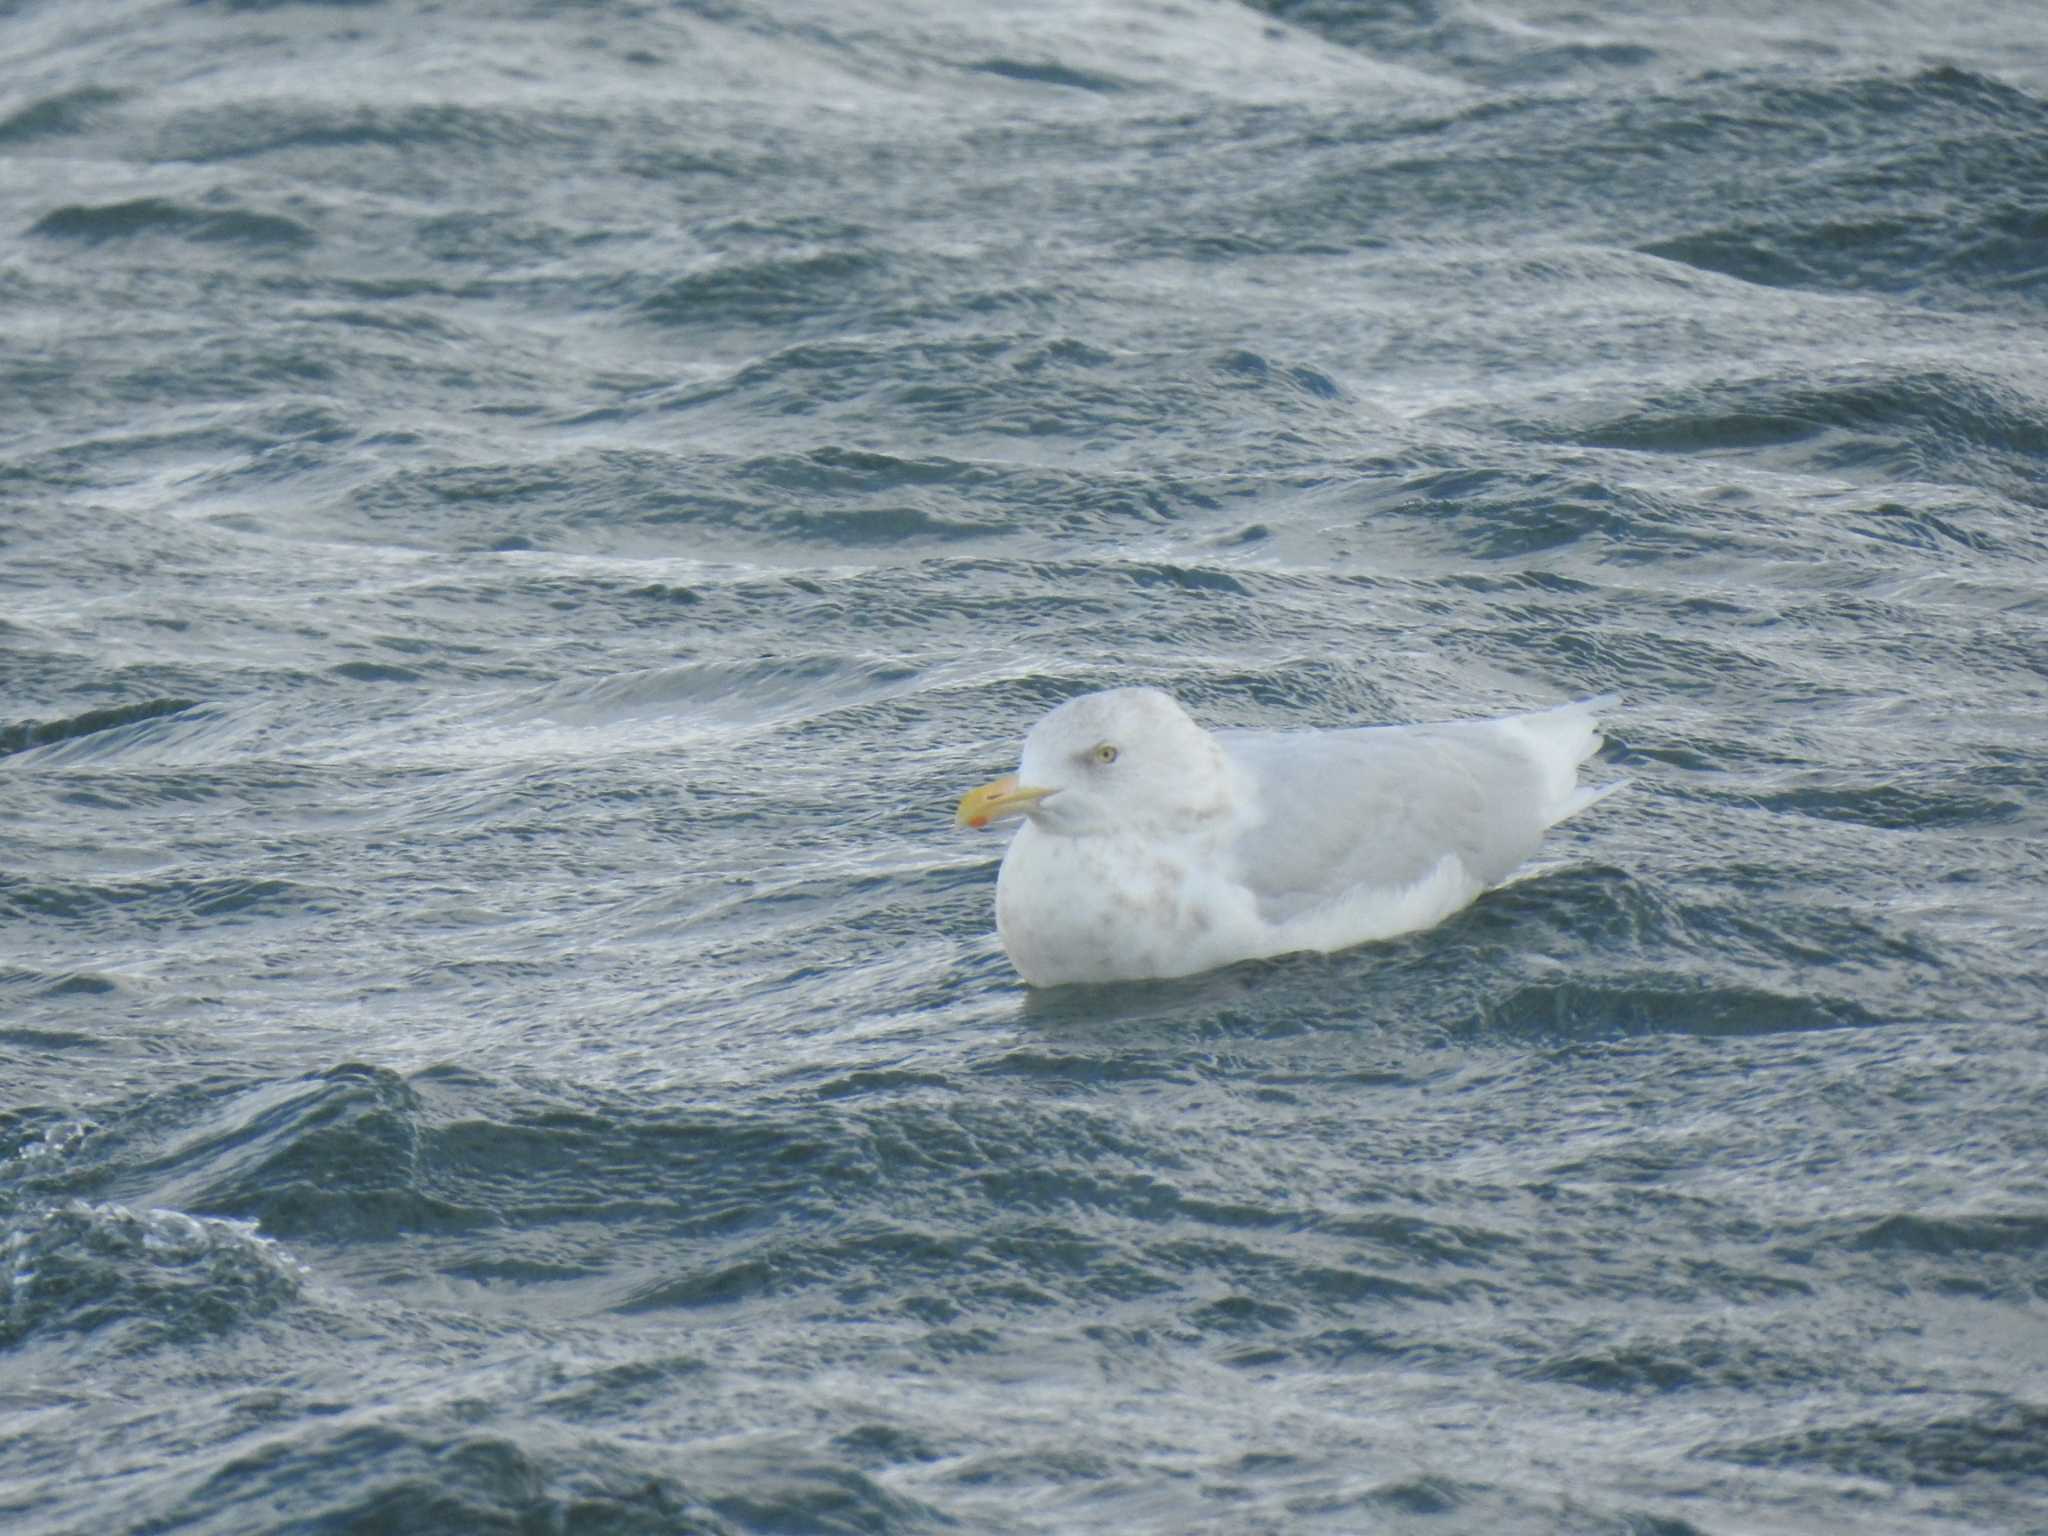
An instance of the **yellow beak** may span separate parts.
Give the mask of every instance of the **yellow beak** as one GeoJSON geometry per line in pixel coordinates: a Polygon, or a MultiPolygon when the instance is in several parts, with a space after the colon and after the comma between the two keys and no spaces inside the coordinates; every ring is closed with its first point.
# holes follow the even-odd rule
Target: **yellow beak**
{"type": "Polygon", "coordinates": [[[1007,775],[971,790],[960,800],[956,813],[956,824],[981,830],[994,821],[1026,813],[1039,801],[1056,792],[1052,789],[1021,786],[1016,775],[1007,775]]]}

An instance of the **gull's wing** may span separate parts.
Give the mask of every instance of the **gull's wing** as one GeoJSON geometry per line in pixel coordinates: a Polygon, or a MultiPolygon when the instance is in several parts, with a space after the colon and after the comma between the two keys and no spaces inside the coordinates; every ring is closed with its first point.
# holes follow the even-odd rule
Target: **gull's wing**
{"type": "Polygon", "coordinates": [[[1215,737],[1255,792],[1230,852],[1236,878],[1253,893],[1267,922],[1283,923],[1364,887],[1398,889],[1426,878],[1451,854],[1482,887],[1502,880],[1536,851],[1544,828],[1582,808],[1605,791],[1580,788],[1576,766],[1600,746],[1592,711],[1607,700],[1592,700],[1539,714],[1483,722],[1302,732],[1220,731],[1215,737]]]}

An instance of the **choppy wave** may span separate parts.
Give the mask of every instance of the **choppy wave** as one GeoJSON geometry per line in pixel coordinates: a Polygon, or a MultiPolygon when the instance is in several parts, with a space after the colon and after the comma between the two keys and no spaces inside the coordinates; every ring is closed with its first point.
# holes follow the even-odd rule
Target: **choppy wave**
{"type": "Polygon", "coordinates": [[[8,338],[0,373],[0,1503],[13,1530],[1351,1531],[1361,1527],[1630,1532],[2041,1527],[2042,1052],[2048,384],[2039,347],[2048,57],[2022,11],[1865,5],[1848,31],[1811,16],[1505,6],[591,6],[559,14],[115,0],[91,28],[18,6],[0,16],[8,338]],[[1288,956],[1163,985],[1021,991],[991,931],[997,843],[951,827],[960,790],[1008,769],[1033,718],[1087,687],[1157,683],[1214,725],[1309,727],[1493,713],[1616,693],[1605,762],[1633,787],[1557,833],[1539,868],[1433,931],[1338,956],[1288,956]]]}
{"type": "Polygon", "coordinates": [[[69,1336],[80,1338],[95,1357],[106,1359],[172,1347],[186,1347],[288,1305],[300,1291],[303,1271],[281,1248],[257,1235],[253,1223],[198,1218],[165,1208],[139,1212],[115,1205],[73,1201],[13,1227],[0,1248],[0,1348],[19,1351],[69,1336]]]}

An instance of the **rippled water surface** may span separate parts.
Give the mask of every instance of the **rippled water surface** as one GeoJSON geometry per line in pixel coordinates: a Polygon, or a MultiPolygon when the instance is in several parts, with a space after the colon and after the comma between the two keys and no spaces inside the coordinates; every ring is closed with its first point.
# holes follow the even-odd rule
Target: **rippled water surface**
{"type": "Polygon", "coordinates": [[[9,1532],[1756,1533],[2048,1531],[2048,27],[2034,4],[1298,3],[335,5],[24,0],[0,15],[0,1520],[9,1532]],[[1634,784],[1552,835],[1544,868],[1425,935],[1158,985],[1024,990],[991,932],[996,840],[950,826],[959,791],[1007,769],[1032,719],[1076,691],[1136,681],[1169,688],[1209,724],[1299,727],[1491,714],[1616,692],[1601,775],[1634,784]]]}

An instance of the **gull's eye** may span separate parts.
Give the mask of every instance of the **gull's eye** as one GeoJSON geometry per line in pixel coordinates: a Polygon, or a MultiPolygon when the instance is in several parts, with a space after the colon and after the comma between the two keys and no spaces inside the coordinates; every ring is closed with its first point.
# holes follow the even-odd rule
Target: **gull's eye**
{"type": "Polygon", "coordinates": [[[1096,746],[1093,750],[1092,756],[1095,762],[1105,766],[1114,763],[1119,755],[1119,749],[1114,745],[1106,742],[1096,746]]]}

